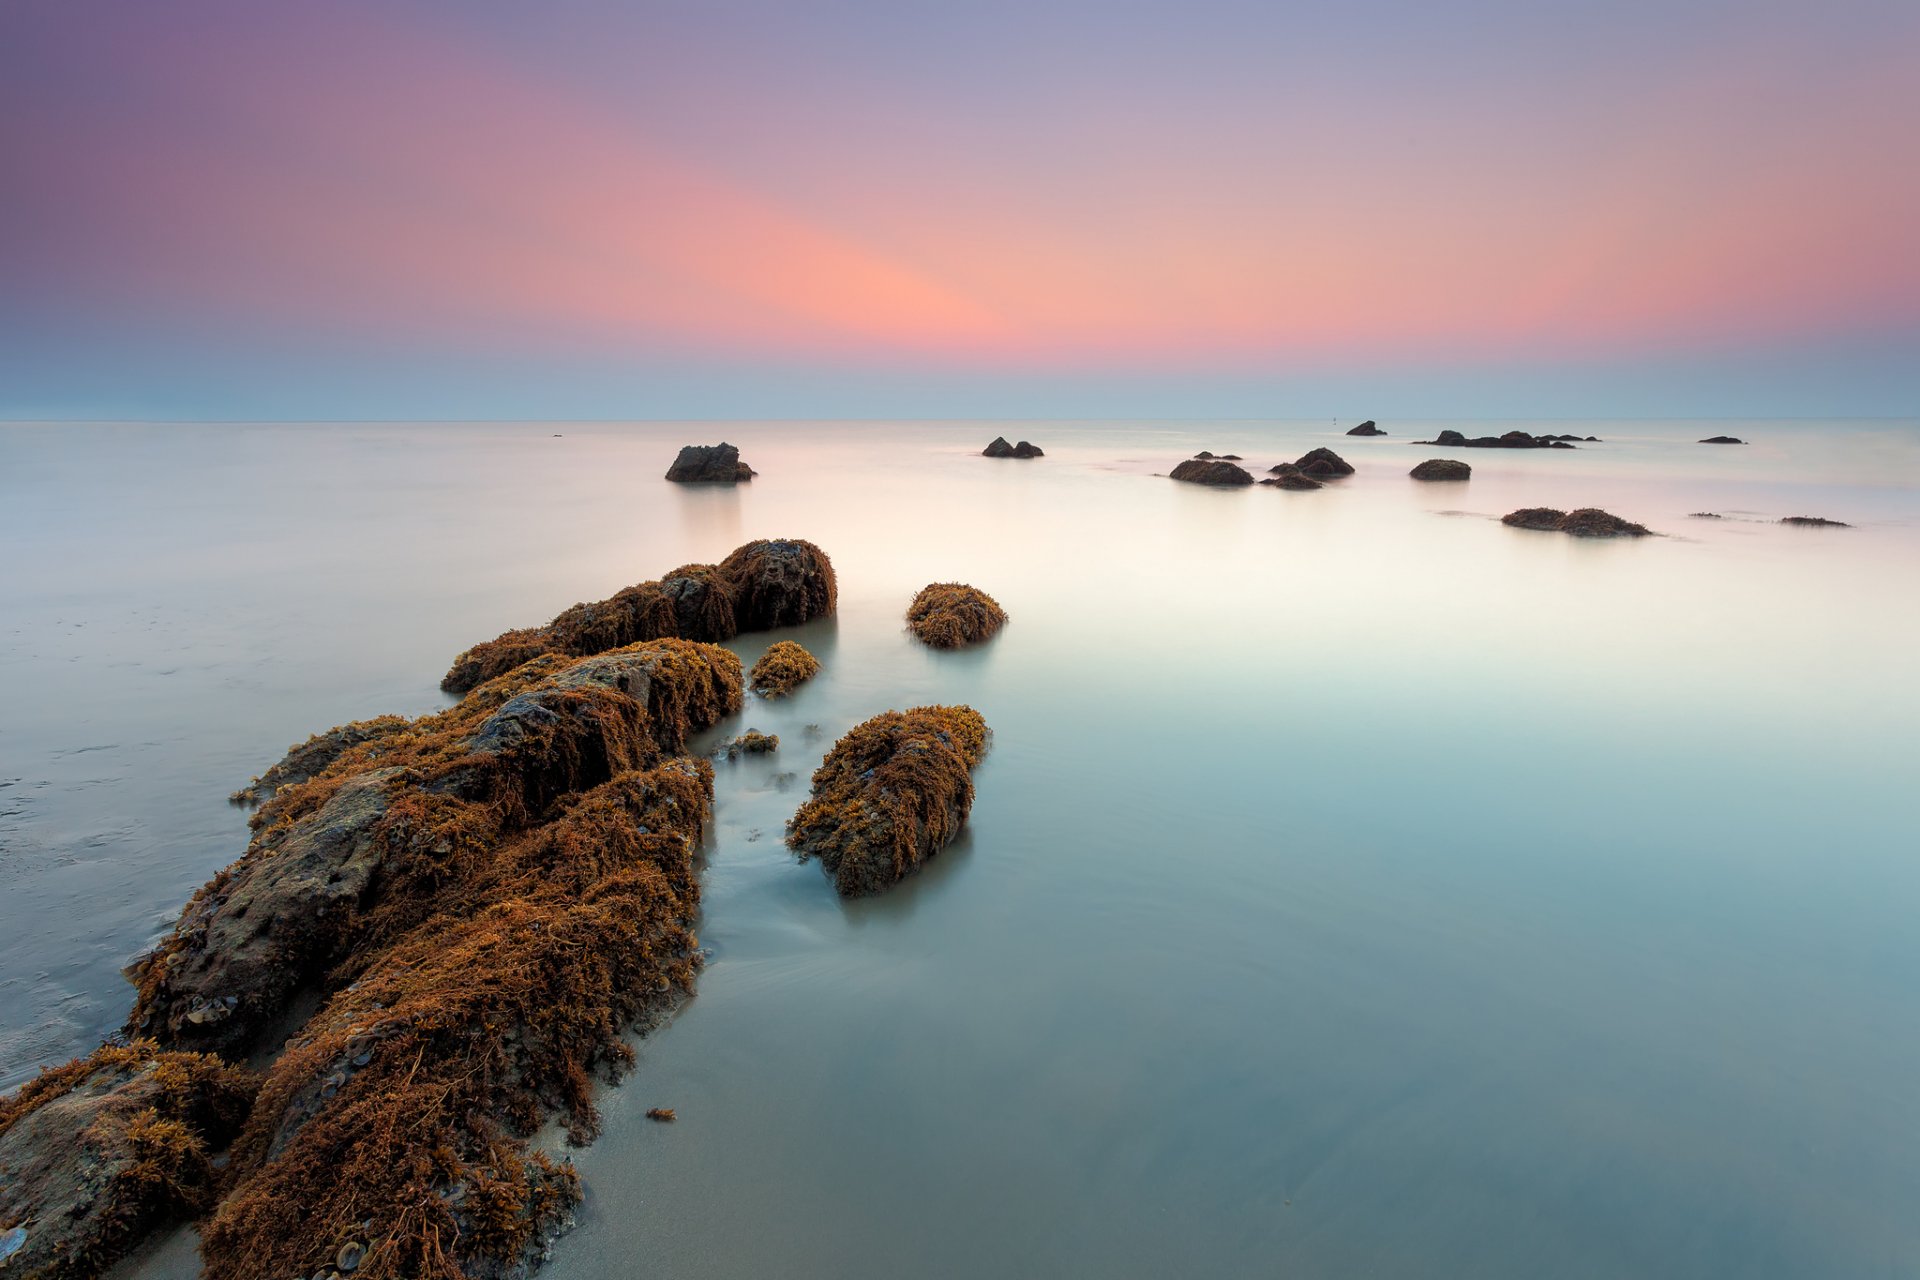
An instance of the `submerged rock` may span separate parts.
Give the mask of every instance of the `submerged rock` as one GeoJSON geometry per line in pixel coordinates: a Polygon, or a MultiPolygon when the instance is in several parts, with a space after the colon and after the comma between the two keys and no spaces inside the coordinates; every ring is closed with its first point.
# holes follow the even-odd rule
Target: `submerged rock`
{"type": "Polygon", "coordinates": [[[1389,434],[1378,428],[1374,420],[1367,420],[1344,433],[1350,436],[1368,437],[1373,436],[1383,436],[1389,434]]]}
{"type": "Polygon", "coordinates": [[[301,989],[339,985],[363,962],[369,947],[417,925],[437,908],[440,890],[483,866],[502,842],[538,823],[556,802],[628,770],[648,768],[685,747],[687,736],[741,709],[740,660],[718,646],[660,639],[582,659],[547,655],[483,686],[447,711],[411,722],[405,732],[350,749],[313,779],[284,788],[251,818],[255,834],[245,854],[195,895],[170,936],[131,969],[139,993],[127,1029],[172,1047],[205,1048],[233,1056],[248,1053],[301,989]]]}
{"type": "Polygon", "coordinates": [[[796,642],[782,640],[771,645],[753,667],[749,676],[749,685],[756,693],[769,698],[786,696],[802,683],[810,679],[820,671],[822,665],[810,652],[796,642]]]}
{"type": "Polygon", "coordinates": [[[1409,471],[1410,478],[1423,481],[1462,481],[1470,479],[1471,473],[1470,465],[1456,459],[1431,459],[1421,462],[1409,471]]]}
{"type": "Polygon", "coordinates": [[[987,728],[983,718],[969,706],[931,706],[881,714],[855,727],[836,743],[812,778],[812,795],[789,822],[786,843],[803,860],[819,858],[842,896],[863,896],[891,887],[952,841],[967,820],[974,794],[971,775],[986,750],[987,728]]]}
{"type": "Polygon", "coordinates": [[[729,760],[737,759],[744,755],[761,755],[775,753],[779,748],[779,736],[760,733],[756,730],[750,729],[725,743],[720,752],[729,760]]]}
{"type": "Polygon", "coordinates": [[[1259,481],[1260,485],[1276,487],[1288,490],[1310,490],[1324,488],[1322,483],[1304,473],[1299,466],[1289,463],[1282,463],[1270,468],[1270,477],[1259,481]]]}
{"type": "Polygon", "coordinates": [[[1711,444],[1746,444],[1745,440],[1725,435],[1718,435],[1699,440],[1698,443],[1711,444]]]}
{"type": "Polygon", "coordinates": [[[195,1216],[212,1205],[216,1176],[211,1157],[225,1148],[247,1115],[258,1082],[250,1073],[203,1054],[166,1052],[148,1040],[102,1047],[86,1057],[46,1071],[0,1103],[0,1224],[0,1273],[53,1280],[89,1280],[102,1274],[148,1233],[169,1222],[195,1216]]]}
{"type": "Polygon", "coordinates": [[[1215,486],[1230,486],[1251,485],[1254,481],[1251,475],[1235,463],[1207,455],[1200,455],[1177,465],[1170,474],[1173,479],[1192,483],[1215,486]]]}
{"type": "Polygon", "coordinates": [[[1513,527],[1536,530],[1565,532],[1574,536],[1594,538],[1647,536],[1652,532],[1644,526],[1632,523],[1595,508],[1578,509],[1569,513],[1547,508],[1517,510],[1503,517],[1502,523],[1513,527]]]}
{"type": "Polygon", "coordinates": [[[982,642],[997,634],[1007,620],[1006,612],[992,597],[970,585],[958,583],[935,583],[923,588],[910,603],[906,616],[908,626],[919,639],[934,648],[949,649],[982,642]]]}
{"type": "Polygon", "coordinates": [[[801,539],[759,540],[736,549],[720,565],[683,565],[662,579],[629,586],[607,600],[573,605],[544,627],[513,630],[459,654],[440,684],[448,693],[461,694],[545,654],[584,656],[644,641],[669,637],[719,643],[739,633],[807,622],[832,614],[837,602],[837,584],[831,562],[822,549],[801,539]]]}
{"type": "Polygon", "coordinates": [[[1790,525],[1806,527],[1829,527],[1848,528],[1852,526],[1844,522],[1819,517],[1801,516],[1793,516],[1780,519],[1779,523],[1790,525]]]}
{"type": "Polygon", "coordinates": [[[739,458],[739,448],[724,442],[716,445],[684,445],[664,478],[670,481],[689,483],[730,483],[750,480],[756,473],[739,458]]]}
{"type": "Polygon", "coordinates": [[[1023,440],[1016,445],[1008,443],[1004,437],[996,437],[983,451],[983,456],[999,458],[1018,458],[1025,459],[1045,456],[1043,450],[1027,441],[1023,440]]]}
{"type": "Polygon", "coordinates": [[[1354,474],[1354,468],[1330,448],[1316,448],[1301,456],[1294,464],[1306,475],[1318,478],[1336,478],[1354,474]]]}

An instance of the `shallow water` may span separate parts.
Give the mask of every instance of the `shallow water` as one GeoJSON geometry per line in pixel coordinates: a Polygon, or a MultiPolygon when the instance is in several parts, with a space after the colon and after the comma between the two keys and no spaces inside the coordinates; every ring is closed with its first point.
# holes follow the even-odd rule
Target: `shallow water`
{"type": "Polygon", "coordinates": [[[776,757],[721,764],[701,937],[715,952],[695,999],[603,1101],[605,1135],[577,1156],[591,1196],[550,1277],[707,1276],[1223,1275],[1905,1277],[1920,1267],[1920,1042],[1915,720],[1920,710],[1920,424],[1747,422],[1522,424],[1606,438],[1571,452],[1444,451],[1410,443],[1450,424],[1386,423],[1388,439],[1344,439],[1323,423],[0,427],[0,1088],[96,1043],[129,1003],[117,969],[164,930],[189,892],[244,847],[244,819],[223,797],[308,732],[378,712],[432,710],[445,665],[466,644],[762,535],[811,537],[832,553],[842,582],[837,620],[733,644],[747,662],[784,634],[816,651],[827,671],[788,703],[751,703],[739,724],[781,734],[776,757]],[[839,732],[881,708],[934,701],[972,703],[994,728],[968,836],[890,896],[848,905],[779,844],[811,769],[839,732]],[[1360,473],[1319,492],[1209,491],[1155,477],[1198,447],[1244,454],[1255,470],[1331,443],[1360,473]],[[966,579],[1000,598],[1013,622],[986,648],[935,655],[905,636],[899,614],[921,584],[966,579]],[[1497,515],[1523,505],[1600,505],[1670,536],[1600,544],[1500,527],[1497,515]],[[679,443],[727,437],[763,474],[739,490],[678,488],[657,480],[679,443]],[[1429,455],[1469,460],[1469,484],[1417,485],[1403,473],[1429,455]],[[973,456],[998,433],[1044,445],[1036,463],[973,456]],[[1800,530],[1766,522],[1797,513],[1853,521],[1853,530],[1800,530]],[[1722,430],[1756,442],[1741,449],[1691,443],[1722,430]]]}

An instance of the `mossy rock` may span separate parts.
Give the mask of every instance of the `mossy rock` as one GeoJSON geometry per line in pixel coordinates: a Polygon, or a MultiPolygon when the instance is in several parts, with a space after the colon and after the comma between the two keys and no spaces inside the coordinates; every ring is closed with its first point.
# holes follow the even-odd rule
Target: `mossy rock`
{"type": "Polygon", "coordinates": [[[790,695],[799,685],[809,680],[821,670],[821,664],[809,651],[796,642],[782,640],[770,645],[753,667],[749,676],[749,686],[761,696],[771,698],[790,695]]]}
{"type": "Polygon", "coordinates": [[[929,585],[916,594],[906,613],[907,623],[914,635],[934,648],[949,649],[982,642],[996,634],[1007,622],[1007,614],[992,597],[970,585],[958,583],[937,583],[929,585]]]}

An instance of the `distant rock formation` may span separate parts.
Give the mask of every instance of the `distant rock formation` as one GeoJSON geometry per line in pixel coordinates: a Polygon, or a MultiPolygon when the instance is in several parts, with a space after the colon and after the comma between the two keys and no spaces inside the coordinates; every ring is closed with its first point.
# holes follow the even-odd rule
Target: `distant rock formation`
{"type": "Polygon", "coordinates": [[[1388,435],[1385,431],[1379,429],[1373,420],[1368,420],[1349,430],[1344,434],[1351,436],[1358,436],[1363,437],[1388,435]]]}
{"type": "Polygon", "coordinates": [[[1698,443],[1709,444],[1743,444],[1748,443],[1741,439],[1724,435],[1717,435],[1697,441],[1698,443]]]}
{"type": "Polygon", "coordinates": [[[967,821],[974,793],[971,776],[986,750],[987,726],[978,712],[967,706],[925,706],[903,712],[887,711],[855,727],[837,742],[813,776],[812,795],[788,824],[786,843],[802,860],[819,858],[842,897],[865,896],[892,887],[952,841],[967,821]]]}
{"type": "Polygon", "coordinates": [[[1251,485],[1254,481],[1251,475],[1235,463],[1208,455],[1199,455],[1176,466],[1171,473],[1171,479],[1212,486],[1230,486],[1251,485]]]}
{"type": "Polygon", "coordinates": [[[688,483],[730,483],[750,480],[756,473],[739,458],[739,451],[736,446],[723,442],[717,445],[684,445],[664,478],[670,481],[688,483]]]}
{"type": "Polygon", "coordinates": [[[1531,449],[1536,448],[1574,448],[1572,441],[1600,442],[1597,437],[1581,437],[1570,435],[1546,435],[1536,436],[1517,430],[1495,437],[1468,438],[1456,430],[1443,430],[1435,439],[1416,443],[1450,447],[1531,449]]]}
{"type": "Polygon", "coordinates": [[[1002,436],[994,439],[982,452],[983,456],[997,458],[1019,458],[1023,459],[1044,457],[1044,450],[1024,440],[1012,445],[1002,436]]]}
{"type": "Polygon", "coordinates": [[[1652,531],[1641,525],[1629,522],[1597,508],[1586,508],[1568,512],[1545,508],[1517,510],[1503,517],[1503,523],[1512,527],[1535,530],[1564,532],[1577,537],[1599,538],[1648,536],[1652,531]]]}
{"type": "Polygon", "coordinates": [[[1807,527],[1829,527],[1848,528],[1853,527],[1847,523],[1819,517],[1801,516],[1792,516],[1781,519],[1779,523],[1796,526],[1807,527]]]}
{"type": "Polygon", "coordinates": [[[1415,466],[1409,473],[1410,477],[1422,481],[1467,481],[1471,475],[1471,465],[1456,459],[1429,459],[1415,466]]]}

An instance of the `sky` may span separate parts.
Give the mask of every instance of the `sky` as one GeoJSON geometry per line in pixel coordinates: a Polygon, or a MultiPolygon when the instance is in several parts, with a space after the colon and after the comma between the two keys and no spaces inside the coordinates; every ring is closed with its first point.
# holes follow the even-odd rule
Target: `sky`
{"type": "Polygon", "coordinates": [[[0,418],[331,418],[1911,416],[1920,405],[1920,2],[1360,0],[1344,4],[1195,0],[630,2],[5,0],[0,18],[0,418]]]}

